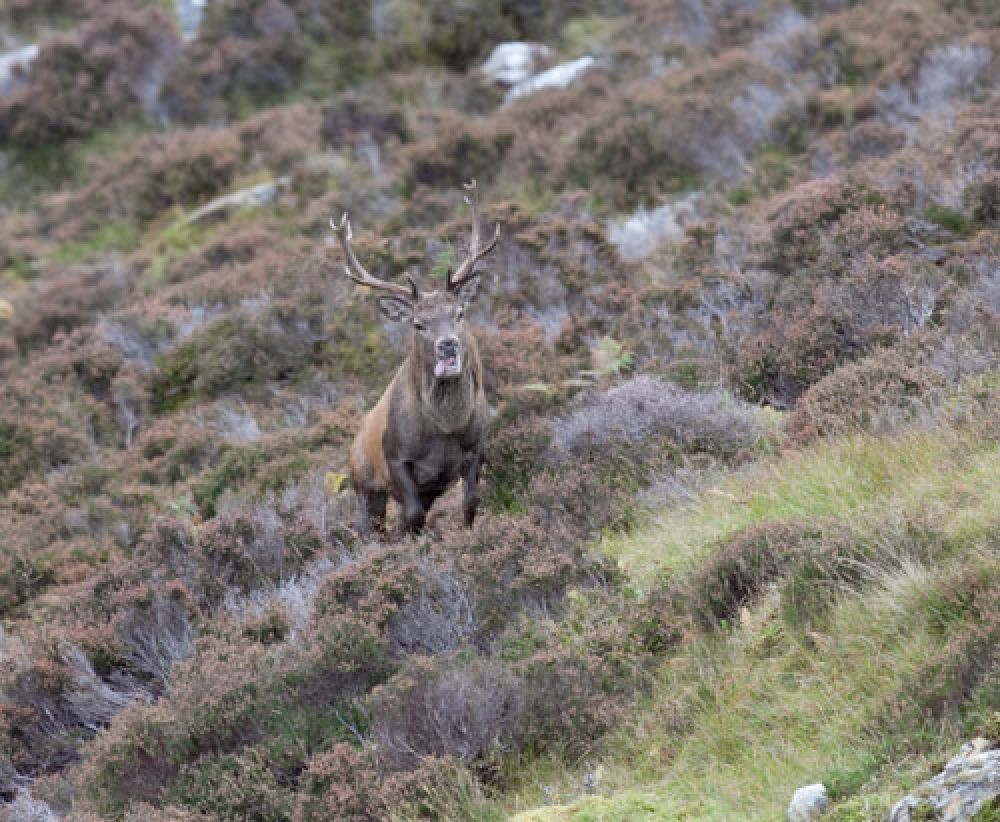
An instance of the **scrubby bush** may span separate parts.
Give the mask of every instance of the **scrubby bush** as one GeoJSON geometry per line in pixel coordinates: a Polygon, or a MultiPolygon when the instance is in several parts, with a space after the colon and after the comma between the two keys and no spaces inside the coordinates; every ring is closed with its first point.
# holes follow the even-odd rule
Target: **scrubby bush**
{"type": "Polygon", "coordinates": [[[321,132],[324,142],[336,148],[358,145],[363,138],[369,138],[382,145],[391,140],[403,143],[410,139],[410,133],[403,111],[400,107],[381,100],[351,92],[346,92],[332,100],[323,108],[321,132]]]}
{"type": "Polygon", "coordinates": [[[260,165],[277,175],[286,175],[299,171],[308,157],[320,147],[323,116],[317,107],[306,104],[299,104],[264,111],[248,119],[237,129],[242,148],[244,162],[251,165],[260,165]]]}
{"type": "Polygon", "coordinates": [[[751,607],[769,588],[788,574],[795,565],[821,541],[823,531],[819,527],[797,522],[775,522],[753,526],[739,531],[720,545],[689,582],[690,607],[697,620],[706,628],[738,618],[742,609],[751,607]]]}
{"type": "Polygon", "coordinates": [[[289,376],[307,365],[315,356],[311,331],[305,323],[288,317],[284,323],[276,310],[268,318],[230,315],[209,324],[175,349],[162,357],[152,384],[153,409],[158,412],[174,410],[194,396],[211,397],[245,384],[256,384],[289,376]]]}
{"type": "Polygon", "coordinates": [[[18,301],[11,327],[12,334],[22,351],[50,344],[57,334],[64,333],[94,322],[100,314],[112,308],[127,292],[130,272],[127,266],[119,261],[109,261],[104,263],[74,267],[46,278],[25,293],[18,301]]]}
{"type": "Polygon", "coordinates": [[[308,0],[227,0],[209,5],[197,38],[185,51],[185,59],[178,62],[165,84],[164,99],[169,113],[186,121],[201,121],[228,111],[236,111],[272,101],[306,79],[337,88],[364,76],[375,54],[369,30],[370,13],[366,3],[355,2],[317,4],[308,0]],[[306,71],[313,70],[322,76],[310,78],[306,71]]]}
{"type": "Polygon", "coordinates": [[[700,97],[651,97],[626,98],[597,118],[601,125],[593,124],[584,129],[575,142],[564,173],[573,184],[599,194],[614,208],[622,210],[649,203],[666,195],[692,188],[699,174],[697,155],[706,133],[717,133],[726,127],[726,114],[707,99],[700,97]],[[610,167],[617,169],[614,178],[606,177],[602,171],[610,167]]]}
{"type": "Polygon", "coordinates": [[[46,20],[78,17],[82,16],[92,9],[91,0],[8,0],[4,10],[14,25],[21,27],[42,20],[46,20]]]}
{"type": "Polygon", "coordinates": [[[395,678],[390,685],[380,687],[372,694],[371,707],[373,719],[372,735],[382,764],[392,770],[412,770],[425,758],[452,757],[463,763],[487,762],[491,755],[512,747],[515,736],[521,733],[524,707],[520,684],[514,674],[498,661],[483,661],[436,671],[432,666],[420,666],[395,678]]]}
{"type": "Polygon", "coordinates": [[[159,75],[173,59],[179,48],[174,27],[163,11],[152,6],[136,11],[120,1],[82,25],[75,34],[57,36],[43,45],[38,57],[31,66],[28,82],[0,103],[0,141],[24,147],[60,143],[69,138],[84,136],[116,119],[127,117],[154,105],[159,75]]]}
{"type": "Polygon", "coordinates": [[[895,350],[877,350],[860,361],[843,365],[810,387],[799,400],[787,426],[787,431],[796,442],[804,444],[819,436],[832,435],[861,431],[878,432],[916,418],[931,407],[936,392],[943,387],[943,379],[934,371],[920,364],[918,356],[895,350]]]}
{"type": "Polygon", "coordinates": [[[798,185],[776,199],[769,216],[770,236],[763,252],[763,262],[780,273],[794,275],[801,268],[815,263],[822,251],[822,242],[827,228],[841,217],[864,206],[877,207],[884,202],[883,196],[861,185],[834,178],[826,178],[812,181],[798,185]]]}
{"type": "Polygon", "coordinates": [[[286,822],[292,813],[292,797],[281,781],[281,774],[275,772],[266,752],[255,748],[250,748],[240,754],[224,754],[205,757],[196,764],[182,767],[173,783],[165,793],[165,801],[192,810],[203,817],[222,820],[254,820],[258,822],[286,822]]]}
{"type": "Polygon", "coordinates": [[[23,403],[14,391],[0,390],[0,491],[6,492],[18,487],[27,477],[39,475],[65,464],[83,453],[87,445],[87,432],[83,429],[83,418],[73,419],[72,414],[65,414],[66,409],[40,408],[36,402],[23,403]]]}
{"type": "Polygon", "coordinates": [[[413,771],[379,775],[374,756],[347,743],[342,743],[312,758],[304,774],[293,817],[294,822],[322,822],[329,819],[342,819],[346,822],[371,822],[399,815],[405,818],[439,818],[455,809],[448,801],[468,789],[469,778],[452,761],[426,759],[413,771]]]}
{"type": "Polygon", "coordinates": [[[868,346],[880,341],[892,342],[892,335],[876,336],[874,340],[867,339],[858,317],[846,308],[825,302],[816,304],[801,312],[776,312],[766,330],[743,341],[737,354],[737,377],[741,392],[749,399],[766,402],[780,408],[790,408],[807,388],[842,364],[860,356],[868,346]]]}
{"type": "Polygon", "coordinates": [[[1000,646],[1000,625],[997,618],[997,604],[1000,600],[995,567],[986,564],[970,565],[949,574],[923,593],[920,604],[934,634],[940,637],[940,645],[935,653],[924,659],[904,678],[900,688],[887,703],[892,709],[879,718],[880,726],[899,725],[902,718],[919,726],[930,717],[937,720],[960,721],[964,711],[972,705],[979,709],[972,716],[991,716],[1000,706],[995,687],[995,667],[992,663],[1000,646]]]}
{"type": "Polygon", "coordinates": [[[462,182],[474,178],[486,185],[500,175],[503,159],[516,138],[513,130],[503,125],[479,125],[459,116],[449,115],[441,118],[434,131],[434,136],[405,148],[404,159],[408,165],[405,181],[406,190],[412,191],[418,184],[441,188],[454,188],[462,182]]]}
{"type": "Polygon", "coordinates": [[[135,212],[144,220],[153,219],[174,206],[189,206],[201,204],[225,190],[232,182],[239,167],[241,148],[239,137],[230,130],[198,129],[167,137],[158,137],[143,147],[141,155],[135,158],[141,164],[142,172],[132,194],[135,212]]]}
{"type": "Polygon", "coordinates": [[[725,455],[753,447],[764,437],[765,431],[758,414],[750,407],[722,391],[706,394],[689,392],[669,382],[649,376],[639,376],[616,386],[567,416],[553,423],[552,447],[557,451],[573,454],[616,446],[634,447],[653,438],[667,438],[679,448],[725,455]]]}
{"type": "Polygon", "coordinates": [[[275,584],[294,575],[322,546],[322,536],[305,523],[284,523],[277,512],[262,504],[253,514],[220,515],[198,532],[194,547],[194,557],[197,567],[199,595],[207,605],[219,604],[226,593],[235,591],[245,593],[269,584],[275,584]]]}
{"type": "Polygon", "coordinates": [[[511,21],[505,16],[505,3],[501,0],[447,2],[446,0],[432,0],[427,10],[429,26],[427,48],[447,66],[460,70],[465,68],[474,60],[484,55],[490,44],[513,38],[516,33],[511,21]]]}
{"type": "Polygon", "coordinates": [[[237,104],[241,95],[252,100],[266,100],[288,90],[300,76],[306,61],[306,47],[295,12],[282,2],[269,3],[264,0],[230,0],[209,6],[196,41],[185,50],[184,59],[178,62],[167,79],[163,93],[166,109],[173,116],[190,122],[202,120],[225,111],[228,103],[237,104]]]}

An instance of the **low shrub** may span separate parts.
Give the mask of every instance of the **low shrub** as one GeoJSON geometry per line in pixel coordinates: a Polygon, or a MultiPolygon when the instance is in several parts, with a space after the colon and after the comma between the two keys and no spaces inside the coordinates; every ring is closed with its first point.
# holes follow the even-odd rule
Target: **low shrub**
{"type": "Polygon", "coordinates": [[[196,129],[165,137],[157,137],[142,146],[140,155],[134,158],[142,171],[131,194],[135,211],[142,220],[151,220],[175,206],[188,207],[203,204],[226,189],[232,182],[239,167],[242,148],[238,136],[231,130],[196,129]]]}
{"type": "Polygon", "coordinates": [[[174,410],[193,397],[212,397],[238,387],[287,377],[306,366],[316,355],[313,348],[313,335],[308,325],[299,319],[282,318],[277,309],[267,317],[241,316],[234,312],[205,326],[172,351],[162,356],[152,381],[152,409],[158,413],[174,410]]]}
{"type": "Polygon", "coordinates": [[[864,206],[877,207],[884,202],[884,197],[876,191],[859,184],[839,179],[825,178],[800,184],[775,198],[769,216],[770,234],[762,251],[762,262],[782,274],[794,275],[802,268],[815,264],[822,251],[822,241],[829,227],[843,216],[864,206]]]}
{"type": "Polygon", "coordinates": [[[370,39],[370,13],[366,5],[357,1],[319,5],[309,0],[229,0],[209,5],[196,40],[186,48],[183,60],[178,61],[166,82],[163,97],[169,114],[189,122],[204,121],[228,113],[236,113],[273,102],[305,80],[330,88],[342,87],[364,76],[376,53],[370,39]]]}
{"type": "Polygon", "coordinates": [[[24,293],[17,302],[10,331],[22,352],[51,344],[56,336],[93,323],[102,313],[107,311],[128,293],[127,285],[131,272],[125,264],[115,261],[73,267],[46,277],[24,293]]]}
{"type": "Polygon", "coordinates": [[[172,61],[179,49],[175,28],[162,9],[154,7],[133,9],[125,2],[116,2],[85,23],[73,34],[57,36],[42,45],[39,55],[31,66],[28,81],[0,103],[0,141],[24,147],[61,143],[70,138],[85,136],[110,122],[131,116],[156,102],[150,97],[157,75],[172,61]]]}
{"type": "Polygon", "coordinates": [[[857,315],[843,307],[822,301],[800,312],[775,312],[766,330],[748,337],[741,344],[736,356],[736,377],[740,392],[749,400],[768,403],[779,408],[790,408],[808,388],[839,366],[862,355],[868,346],[880,341],[889,342],[893,336],[890,331],[870,340],[866,335],[857,315]]]}
{"type": "Polygon", "coordinates": [[[83,420],[65,416],[56,408],[39,409],[34,403],[22,404],[11,393],[0,388],[0,493],[19,487],[28,477],[37,476],[68,463],[83,453],[87,445],[87,433],[83,428],[83,420]]]}
{"type": "Polygon", "coordinates": [[[282,775],[275,772],[266,752],[256,748],[249,748],[240,753],[212,755],[180,768],[176,779],[164,793],[164,801],[190,809],[204,817],[221,820],[254,820],[258,822],[286,822],[291,816],[293,797],[282,782],[282,775]]]}
{"type": "Polygon", "coordinates": [[[925,608],[941,635],[941,647],[929,658],[922,660],[905,678],[903,686],[887,703],[889,709],[878,721],[898,727],[901,717],[912,717],[911,722],[923,725],[928,719],[957,721],[967,714],[970,722],[990,716],[1000,708],[1000,700],[995,684],[995,658],[1000,645],[1000,621],[997,617],[1000,594],[994,568],[983,565],[968,567],[925,594],[925,608]]]}
{"type": "Polygon", "coordinates": [[[335,148],[346,146],[357,146],[364,139],[371,139],[381,146],[392,140],[403,144],[412,138],[402,108],[384,101],[352,92],[345,92],[335,98],[323,108],[321,134],[325,143],[335,148]]]}
{"type": "Polygon", "coordinates": [[[393,770],[413,770],[425,758],[452,758],[466,764],[488,762],[492,755],[512,748],[516,736],[521,734],[524,721],[523,695],[517,677],[500,662],[484,660],[458,666],[446,665],[439,671],[433,665],[417,663],[412,668],[396,676],[390,683],[375,690],[369,701],[373,721],[371,732],[381,766],[393,770]]]}
{"type": "Polygon", "coordinates": [[[604,452],[615,446],[634,447],[654,438],[666,439],[682,450],[700,451],[726,456],[755,446],[765,437],[765,430],[755,409],[721,391],[705,394],[689,392],[674,384],[649,376],[639,376],[618,385],[564,417],[553,422],[552,448],[557,452],[576,455],[588,452],[604,452]]]}
{"type": "Polygon", "coordinates": [[[404,188],[409,195],[419,185],[451,189],[470,179],[477,179],[481,185],[488,184],[500,174],[504,157],[514,142],[516,134],[509,126],[492,124],[480,125],[460,116],[450,114],[441,117],[434,130],[434,136],[406,147],[402,157],[408,167],[404,179],[404,188]]]}
{"type": "Polygon", "coordinates": [[[916,419],[933,404],[936,392],[944,386],[942,377],[929,368],[919,363],[919,357],[897,349],[878,349],[861,360],[841,366],[811,386],[798,401],[786,427],[788,433],[794,442],[804,445],[818,437],[855,432],[879,433],[902,423],[916,419]]]}
{"type": "Polygon", "coordinates": [[[700,173],[697,152],[701,149],[704,136],[724,130],[728,124],[725,111],[704,97],[679,95],[671,97],[645,95],[622,99],[594,120],[601,125],[592,124],[583,129],[573,145],[561,175],[574,185],[593,192],[604,199],[614,209],[625,210],[656,201],[667,195],[692,188],[700,173]],[[617,170],[612,178],[604,173],[609,167],[617,170]]]}
{"type": "Polygon", "coordinates": [[[198,577],[197,588],[201,601],[207,605],[219,605],[226,593],[237,592],[247,593],[270,584],[276,584],[295,575],[322,546],[322,537],[308,523],[282,520],[277,511],[262,504],[253,511],[215,517],[196,534],[194,554],[198,577]]]}
{"type": "Polygon", "coordinates": [[[314,757],[303,775],[293,816],[294,822],[323,822],[332,818],[349,822],[373,822],[396,817],[407,818],[446,818],[442,815],[455,810],[449,799],[464,791],[470,779],[456,763],[446,760],[425,759],[412,771],[379,775],[374,755],[346,743],[341,743],[314,757]]]}

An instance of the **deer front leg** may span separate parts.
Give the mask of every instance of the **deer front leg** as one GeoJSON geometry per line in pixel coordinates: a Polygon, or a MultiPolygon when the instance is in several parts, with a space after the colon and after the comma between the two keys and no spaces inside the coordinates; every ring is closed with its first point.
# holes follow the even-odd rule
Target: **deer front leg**
{"type": "Polygon", "coordinates": [[[387,492],[364,492],[359,494],[359,532],[362,537],[369,538],[372,534],[385,535],[385,520],[387,500],[387,492]]]}
{"type": "Polygon", "coordinates": [[[387,460],[390,477],[403,505],[404,522],[407,530],[412,533],[419,531],[424,525],[426,517],[426,511],[421,502],[416,483],[413,477],[411,464],[401,459],[387,460]]]}
{"type": "Polygon", "coordinates": [[[464,483],[463,509],[464,525],[471,528],[474,522],[480,500],[478,488],[480,467],[482,455],[478,449],[468,454],[463,459],[462,471],[463,485],[464,483]]]}

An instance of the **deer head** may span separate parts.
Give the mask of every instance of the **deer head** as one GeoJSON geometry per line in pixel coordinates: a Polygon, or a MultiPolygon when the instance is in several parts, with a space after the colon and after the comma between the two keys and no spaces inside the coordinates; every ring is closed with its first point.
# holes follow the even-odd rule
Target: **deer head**
{"type": "Polygon", "coordinates": [[[347,261],[345,268],[348,277],[357,283],[384,292],[377,299],[381,311],[390,320],[410,323],[412,328],[411,352],[421,369],[436,381],[457,379],[462,376],[468,352],[475,344],[464,323],[466,307],[474,298],[478,290],[479,275],[476,271],[476,264],[494,249],[500,237],[500,226],[498,222],[491,242],[481,245],[479,226],[480,222],[476,182],[472,181],[464,185],[466,203],[471,207],[472,227],[468,255],[454,272],[448,270],[444,291],[420,291],[413,278],[407,276],[408,286],[381,280],[370,275],[356,258],[350,244],[352,232],[346,212],[339,225],[331,219],[331,226],[340,243],[347,261]]]}

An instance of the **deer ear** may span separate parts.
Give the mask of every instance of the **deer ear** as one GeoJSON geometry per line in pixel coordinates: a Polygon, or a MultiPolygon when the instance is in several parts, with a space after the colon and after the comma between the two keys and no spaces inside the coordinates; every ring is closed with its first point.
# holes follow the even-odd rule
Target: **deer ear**
{"type": "Polygon", "coordinates": [[[464,304],[469,304],[475,299],[479,291],[480,275],[476,274],[463,284],[457,291],[457,295],[464,304]]]}
{"type": "Polygon", "coordinates": [[[395,322],[406,321],[412,318],[412,305],[406,301],[397,297],[387,296],[379,296],[377,300],[378,305],[383,315],[388,319],[395,322]]]}

